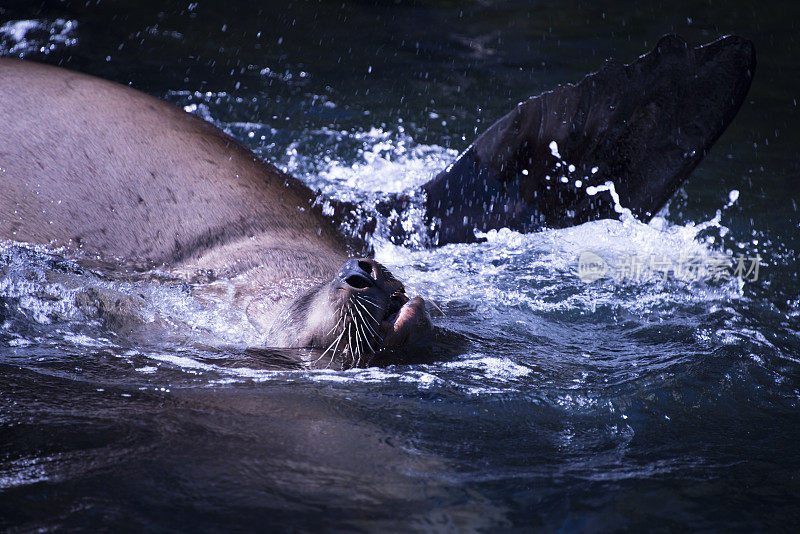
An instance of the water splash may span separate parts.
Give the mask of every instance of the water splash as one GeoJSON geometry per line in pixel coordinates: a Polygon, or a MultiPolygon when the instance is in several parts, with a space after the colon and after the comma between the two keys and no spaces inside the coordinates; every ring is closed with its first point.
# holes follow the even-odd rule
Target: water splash
{"type": "Polygon", "coordinates": [[[77,21],[58,18],[51,21],[43,19],[19,20],[12,20],[0,26],[0,55],[13,55],[23,57],[37,53],[47,55],[61,48],[76,46],[78,40],[76,34],[78,26],[77,21]]]}
{"type": "MultiPolygon", "coordinates": [[[[35,322],[57,322],[68,334],[57,339],[88,347],[77,324],[97,319],[78,300],[90,288],[138,298],[145,304],[139,312],[146,322],[162,324],[188,335],[193,343],[208,343],[210,350],[163,347],[159,350],[139,351],[136,356],[127,356],[141,375],[156,381],[169,368],[219,384],[243,381],[294,380],[351,383],[405,381],[422,388],[454,388],[470,395],[493,395],[529,389],[531,374],[539,376],[524,353],[492,353],[483,339],[495,338],[498,329],[506,329],[510,346],[528,346],[531,334],[549,340],[551,323],[566,318],[614,323],[621,314],[643,323],[675,313],[668,310],[700,306],[710,311],[741,297],[741,285],[734,282],[700,283],[678,277],[667,280],[654,276],[618,281],[606,279],[587,284],[578,277],[577,264],[580,254],[589,249],[610,263],[629,256],[660,256],[675,262],[686,256],[708,258],[720,252],[719,243],[699,236],[711,227],[724,232],[721,213],[737,200],[733,191],[727,204],[709,221],[679,225],[658,216],[645,225],[620,206],[612,183],[585,189],[587,195],[608,192],[615,200],[621,220],[600,220],[565,229],[549,229],[528,235],[505,229],[479,233],[484,243],[454,244],[432,250],[393,245],[379,230],[374,238],[375,256],[405,282],[410,294],[419,294],[440,306],[446,315],[440,321],[449,331],[474,339],[456,361],[435,363],[418,368],[353,370],[345,373],[330,371],[276,371],[258,368],[258,363],[231,366],[218,348],[260,346],[264,341],[248,322],[246,316],[221,296],[229,292],[223,286],[200,297],[181,284],[107,280],[71,264],[71,275],[53,277],[53,256],[45,249],[15,244],[4,244],[4,275],[0,282],[0,295],[17,300],[35,322]],[[483,326],[470,326],[479,318],[483,326]],[[21,272],[35,270],[35,277],[21,272]]],[[[368,131],[344,132],[322,129],[308,132],[307,136],[330,136],[344,152],[359,147],[349,158],[337,159],[336,153],[302,154],[303,141],[291,144],[284,154],[285,170],[320,169],[314,177],[299,173],[310,185],[339,198],[360,200],[365,207],[385,192],[411,191],[457,155],[454,151],[433,145],[418,145],[401,127],[394,131],[374,127],[368,131]]],[[[23,346],[43,337],[17,333],[8,337],[10,345],[23,346]]],[[[406,230],[421,236],[422,213],[412,214],[406,230]]],[[[574,355],[566,359],[579,368],[593,359],[574,355]]],[[[716,333],[700,332],[697,338],[721,339],[725,328],[716,333]]],[[[233,123],[221,127],[257,129],[258,125],[233,123]]],[[[227,96],[198,94],[196,99],[223,98],[227,96]]],[[[201,101],[193,113],[207,112],[201,101]]]]}

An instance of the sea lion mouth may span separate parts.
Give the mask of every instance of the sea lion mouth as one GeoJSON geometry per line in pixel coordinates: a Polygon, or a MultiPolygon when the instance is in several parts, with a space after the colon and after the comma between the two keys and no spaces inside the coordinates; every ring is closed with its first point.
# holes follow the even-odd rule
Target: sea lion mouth
{"type": "Polygon", "coordinates": [[[396,291],[390,296],[383,319],[384,322],[397,315],[401,309],[410,299],[408,298],[403,290],[396,291]]]}
{"type": "Polygon", "coordinates": [[[431,329],[431,323],[425,308],[425,302],[420,296],[409,299],[404,295],[405,300],[394,313],[390,313],[381,323],[381,327],[384,337],[381,349],[391,350],[421,340],[431,329]]]}

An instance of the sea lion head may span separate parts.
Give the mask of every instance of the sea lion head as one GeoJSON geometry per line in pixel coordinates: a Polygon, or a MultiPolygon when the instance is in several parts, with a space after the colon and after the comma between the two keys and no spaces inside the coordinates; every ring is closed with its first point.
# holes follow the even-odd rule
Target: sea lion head
{"type": "Polygon", "coordinates": [[[322,349],[321,361],[336,361],[345,368],[367,365],[375,353],[399,348],[420,342],[430,334],[432,327],[423,299],[419,297],[409,298],[405,293],[404,285],[385,267],[372,259],[357,258],[346,261],[333,279],[307,291],[289,305],[276,319],[267,335],[268,343],[288,347],[311,347],[322,349]]]}

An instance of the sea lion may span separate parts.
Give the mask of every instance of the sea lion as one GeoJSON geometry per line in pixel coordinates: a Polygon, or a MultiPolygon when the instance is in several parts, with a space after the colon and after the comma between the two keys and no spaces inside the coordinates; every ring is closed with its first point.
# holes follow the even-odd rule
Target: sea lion
{"type": "MultiPolygon", "coordinates": [[[[26,61],[0,58],[0,120],[6,129],[0,139],[0,238],[81,249],[84,254],[121,259],[121,267],[143,269],[157,266],[187,280],[244,275],[249,291],[241,291],[252,322],[268,333],[267,344],[286,347],[314,346],[331,353],[344,367],[368,364],[372,353],[423,340],[432,327],[421,298],[408,299],[401,283],[373,259],[348,257],[367,249],[363,235],[343,236],[323,213],[315,194],[299,181],[264,162],[215,127],[171,105],[127,87],[79,73],[26,61]],[[268,294],[261,289],[276,286],[291,289],[268,294]]],[[[739,37],[727,37],[694,50],[677,37],[667,36],[650,52],[627,66],[611,61],[576,85],[566,85],[522,103],[482,134],[451,166],[422,187],[423,209],[433,244],[475,240],[474,231],[506,226],[523,231],[573,224],[614,214],[613,203],[603,195],[588,197],[575,180],[594,186],[612,179],[623,204],[645,219],[657,211],[698,163],[741,106],[756,64],[752,43],[739,37]]],[[[379,209],[401,211],[411,202],[408,195],[389,196],[379,209]]],[[[352,206],[337,203],[333,209],[342,219],[352,206]]]]}
{"type": "MultiPolygon", "coordinates": [[[[369,353],[422,340],[432,329],[422,299],[406,297],[401,286],[382,265],[364,257],[359,263],[370,266],[364,276],[369,287],[350,287],[344,268],[357,245],[340,234],[315,202],[316,195],[296,179],[263,162],[220,130],[172,105],[118,84],[51,66],[5,58],[0,60],[0,119],[10,127],[0,146],[0,237],[17,241],[78,248],[83,254],[121,260],[120,268],[145,269],[158,266],[187,279],[229,277],[246,273],[246,288],[236,291],[236,304],[247,311],[254,325],[275,337],[269,344],[280,347],[328,346],[327,339],[339,339],[334,359],[365,363],[369,353]],[[284,311],[285,300],[339,271],[340,275],[311,289],[317,297],[311,302],[308,291],[284,311]],[[253,289],[281,285],[282,291],[264,296],[253,289]],[[336,287],[322,297],[322,288],[336,287]],[[308,320],[321,320],[315,329],[308,320]]],[[[137,309],[136,305],[117,295],[95,292],[94,297],[109,300],[94,306],[102,310],[137,309]]]]}

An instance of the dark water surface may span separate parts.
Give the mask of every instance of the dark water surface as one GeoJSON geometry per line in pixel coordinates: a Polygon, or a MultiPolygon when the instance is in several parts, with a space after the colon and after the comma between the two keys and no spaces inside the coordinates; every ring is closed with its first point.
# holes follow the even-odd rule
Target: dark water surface
{"type": "Polygon", "coordinates": [[[110,280],[36,246],[0,243],[0,530],[229,531],[280,530],[530,530],[561,531],[666,530],[767,531],[796,529],[800,516],[800,289],[798,280],[800,171],[798,2],[668,2],[652,4],[536,2],[324,2],[18,1],[0,3],[0,52],[70,67],[130,85],[180,105],[226,130],[257,153],[324,191],[360,199],[421,184],[442,168],[480,131],[522,99],[592,71],[609,55],[628,62],[673,30],[695,45],[734,32],[754,40],[760,62],[748,102],[664,215],[653,223],[606,221],[525,236],[505,231],[490,234],[486,243],[419,251],[376,241],[376,257],[442,309],[437,343],[428,363],[337,372],[281,369],[274,355],[244,351],[251,337],[232,310],[206,310],[185,291],[149,282],[110,280]],[[717,255],[762,257],[758,279],[697,280],[690,273],[582,282],[577,273],[578,256],[589,249],[612,264],[633,257],[709,261],[717,255]],[[144,294],[154,316],[185,325],[187,340],[121,337],[81,306],[77,295],[87,287],[144,294]]]}

